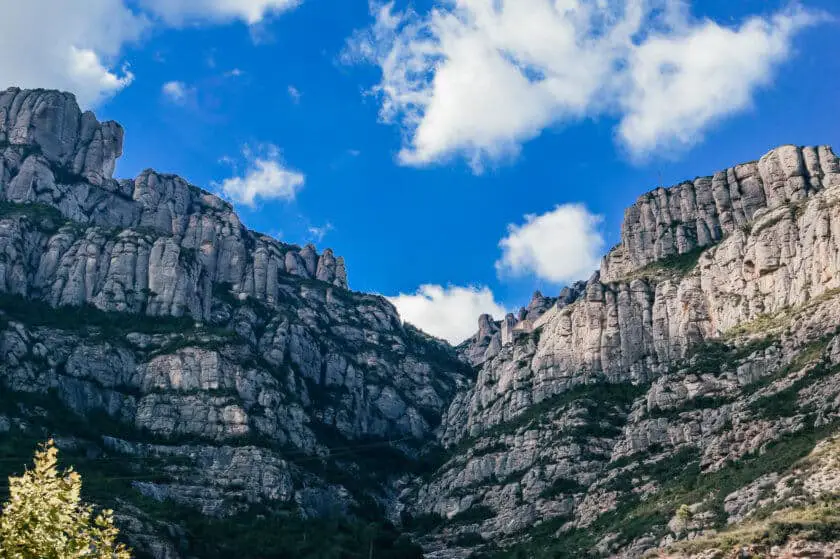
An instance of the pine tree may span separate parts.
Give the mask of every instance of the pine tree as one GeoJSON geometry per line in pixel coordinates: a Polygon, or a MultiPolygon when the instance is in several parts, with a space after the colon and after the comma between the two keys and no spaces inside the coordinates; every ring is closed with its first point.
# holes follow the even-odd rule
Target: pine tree
{"type": "Polygon", "coordinates": [[[58,470],[57,450],[53,441],[49,440],[35,453],[34,470],[27,470],[21,477],[10,477],[10,500],[0,509],[0,559],[131,559],[130,550],[117,542],[118,530],[114,525],[112,510],[103,510],[94,516],[93,507],[81,502],[81,476],[71,468],[62,472],[58,470]]]}

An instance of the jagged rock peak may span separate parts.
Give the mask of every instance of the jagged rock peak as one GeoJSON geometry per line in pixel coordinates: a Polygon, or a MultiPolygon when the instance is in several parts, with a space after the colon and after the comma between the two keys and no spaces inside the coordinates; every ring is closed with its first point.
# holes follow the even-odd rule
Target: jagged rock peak
{"type": "Polygon", "coordinates": [[[502,344],[505,345],[513,342],[513,332],[518,322],[515,316],[511,313],[507,314],[502,322],[502,331],[501,335],[502,339],[502,344]]]}
{"type": "Polygon", "coordinates": [[[491,336],[499,330],[499,327],[493,319],[491,315],[487,314],[481,314],[477,323],[479,328],[477,338],[479,340],[491,336]]]}
{"type": "MultiPolygon", "coordinates": [[[[473,336],[458,346],[458,350],[463,359],[474,366],[480,365],[496,356],[501,350],[504,345],[511,343],[518,332],[531,332],[538,326],[540,318],[553,308],[563,308],[577,301],[585,291],[587,282],[579,281],[571,285],[563,288],[558,297],[545,297],[540,290],[535,291],[526,307],[521,307],[516,314],[510,313],[501,321],[495,321],[490,314],[482,314],[478,320],[478,332],[473,336]]],[[[597,273],[593,277],[597,283],[597,273]]]]}
{"type": "Polygon", "coordinates": [[[82,112],[73,94],[50,90],[23,90],[13,87],[0,94],[0,144],[24,145],[37,146],[45,158],[75,174],[85,177],[91,184],[98,185],[112,178],[116,160],[122,154],[123,142],[123,129],[117,122],[109,121],[100,123],[91,111],[82,112]]]}
{"type": "Polygon", "coordinates": [[[757,211],[766,208],[772,209],[791,202],[798,202],[823,189],[840,184],[840,162],[829,146],[805,147],[786,145],[772,150],[758,160],[738,165],[706,177],[701,177],[667,188],[658,188],[643,195],[625,211],[620,243],[609,252],[602,262],[601,276],[605,283],[617,281],[653,262],[715,244],[728,234],[752,221],[757,211]]]}
{"type": "MultiPolygon", "coordinates": [[[[123,289],[149,289],[158,282],[156,270],[178,262],[177,281],[184,283],[176,290],[179,295],[161,306],[159,314],[180,313],[187,308],[194,316],[205,316],[209,311],[205,282],[230,284],[237,294],[256,297],[271,302],[277,298],[277,274],[289,274],[348,287],[345,261],[329,250],[320,255],[311,243],[302,249],[247,230],[229,203],[178,176],[146,169],[132,180],[112,178],[116,160],[122,153],[123,128],[115,122],[99,122],[92,112],[81,112],[73,94],[49,90],[23,90],[13,87],[0,94],[0,200],[21,204],[38,203],[54,207],[68,220],[89,226],[151,232],[158,236],[152,249],[145,246],[147,239],[129,238],[114,246],[102,238],[56,240],[58,269],[72,269],[72,262],[63,260],[77,254],[95,255],[103,264],[95,268],[111,273],[129,273],[135,285],[126,286],[126,279],[112,280],[123,289]],[[145,256],[148,251],[154,263],[146,271],[131,264],[134,253],[145,256]],[[115,264],[125,265],[122,272],[115,264]]],[[[102,308],[123,309],[123,301],[104,301],[95,291],[69,293],[63,279],[48,276],[13,286],[16,292],[26,293],[34,289],[53,293],[52,303],[93,303],[102,308]],[[60,295],[50,283],[55,280],[63,285],[60,295]]],[[[97,286],[108,284],[109,278],[87,278],[97,286]]]]}
{"type": "Polygon", "coordinates": [[[570,286],[567,286],[562,289],[559,295],[557,304],[560,306],[567,306],[576,301],[585,289],[586,283],[582,281],[578,281],[570,286]]]}
{"type": "Polygon", "coordinates": [[[531,299],[526,309],[531,310],[543,306],[544,302],[546,301],[546,297],[538,290],[533,293],[533,294],[531,299]]]}

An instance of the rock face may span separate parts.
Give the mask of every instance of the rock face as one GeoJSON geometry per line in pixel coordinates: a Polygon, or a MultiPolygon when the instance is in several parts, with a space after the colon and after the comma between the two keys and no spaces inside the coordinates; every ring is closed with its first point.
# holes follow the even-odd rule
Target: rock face
{"type": "MultiPolygon", "coordinates": [[[[87,227],[61,227],[32,249],[46,252],[35,274],[5,273],[5,290],[27,296],[33,292],[55,304],[92,304],[101,309],[168,315],[188,313],[197,318],[208,319],[211,285],[229,283],[234,291],[273,304],[280,296],[277,275],[290,274],[347,288],[345,262],[328,251],[319,256],[311,245],[301,249],[246,230],[229,204],[178,177],[146,170],[133,180],[112,180],[116,157],[122,153],[122,128],[114,122],[99,123],[90,111],[82,115],[72,95],[51,91],[24,91],[11,88],[0,96],[0,197],[9,204],[42,204],[57,209],[65,220],[87,227]]],[[[22,269],[19,260],[5,263],[5,269],[22,269]]]]}
{"type": "Polygon", "coordinates": [[[626,210],[622,231],[621,243],[610,251],[603,261],[601,275],[605,282],[616,281],[642,267],[658,260],[688,253],[714,244],[753,220],[757,211],[782,207],[802,201],[815,192],[840,185],[840,169],[837,158],[828,146],[810,147],[783,146],[768,153],[757,162],[746,163],[717,173],[711,177],[703,177],[668,188],[659,188],[640,197],[635,204],[626,210]]]}
{"type": "MultiPolygon", "coordinates": [[[[364,506],[391,507],[391,483],[407,473],[380,463],[368,464],[374,451],[417,469],[428,449],[436,446],[433,431],[456,389],[465,388],[470,371],[450,348],[403,323],[385,298],[348,291],[345,263],[331,251],[285,244],[246,229],[228,203],[176,176],[146,170],[133,180],[113,180],[114,161],[122,150],[122,129],[115,123],[99,123],[91,113],[80,113],[72,94],[9,89],[0,98],[0,429],[33,442],[44,433],[56,434],[64,450],[83,462],[98,457],[129,466],[117,479],[135,479],[129,494],[196,510],[210,517],[223,518],[259,507],[290,509],[310,518],[346,513],[364,506]]],[[[190,555],[177,526],[161,524],[137,503],[113,502],[134,545],[146,555],[171,558],[190,555]]]]}
{"type": "Polygon", "coordinates": [[[100,497],[117,510],[117,520],[138,552],[157,559],[238,554],[239,549],[205,547],[216,531],[195,529],[216,521],[232,538],[269,518],[271,529],[300,517],[313,521],[326,517],[390,520],[423,544],[427,557],[643,557],[831,556],[836,553],[840,467],[836,461],[840,404],[840,164],[829,148],[780,147],[755,162],[643,196],[626,213],[621,243],[605,257],[602,270],[552,296],[536,292],[526,306],[498,321],[484,314],[473,337],[454,349],[403,323],[387,299],[348,291],[345,262],[330,250],[288,245],[245,229],[229,204],[178,177],[147,170],[134,180],[113,179],[114,161],[122,151],[122,128],[80,111],[69,93],[10,89],[0,96],[0,438],[27,457],[34,442],[52,434],[100,497]]]}
{"type": "MultiPolygon", "coordinates": [[[[840,379],[834,350],[840,306],[840,180],[837,159],[828,148],[783,147],[768,153],[760,161],[642,197],[626,214],[622,243],[607,255],[602,272],[551,300],[537,293],[527,308],[497,324],[482,316],[478,334],[458,348],[464,360],[480,367],[474,387],[454,395],[438,434],[453,454],[433,478],[405,492],[414,514],[445,518],[425,541],[436,557],[465,557],[469,551],[517,544],[525,557],[600,555],[632,558],[685,539],[707,537],[760,508],[751,496],[737,497],[740,486],[721,482],[705,495],[691,488],[700,472],[709,479],[729,479],[737,471],[744,480],[782,479],[799,484],[797,452],[834,431],[840,379]],[[681,504],[687,506],[685,516],[657,520],[657,506],[673,515],[681,504]],[[777,462],[757,456],[775,444],[781,457],[777,462]]],[[[781,495],[773,505],[784,510],[804,503],[781,495]]],[[[826,482],[828,494],[840,496],[840,482],[826,482]]]]}
{"type": "Polygon", "coordinates": [[[0,143],[18,146],[27,146],[39,150],[45,159],[64,172],[84,177],[89,183],[99,186],[112,179],[116,159],[122,154],[123,140],[123,128],[115,122],[99,123],[92,112],[81,112],[73,95],[52,91],[22,91],[17,88],[10,88],[0,95],[0,143]]]}

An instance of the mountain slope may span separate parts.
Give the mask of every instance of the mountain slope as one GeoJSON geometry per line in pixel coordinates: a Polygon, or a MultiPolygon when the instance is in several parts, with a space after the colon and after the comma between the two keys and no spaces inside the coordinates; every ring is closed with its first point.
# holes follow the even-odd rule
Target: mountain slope
{"type": "MultiPolygon", "coordinates": [[[[605,256],[604,273],[569,291],[541,313],[522,312],[495,325],[482,316],[478,334],[459,350],[480,369],[475,386],[456,395],[442,423],[442,442],[451,449],[451,459],[409,498],[414,513],[434,529],[426,545],[441,548],[440,557],[466,556],[452,547],[495,549],[512,545],[528,557],[580,556],[588,553],[633,557],[687,534],[671,529],[680,506],[692,507],[692,535],[740,520],[725,507],[747,486],[768,475],[784,476],[815,442],[834,433],[840,393],[837,327],[840,306],[840,165],[830,149],[785,146],[767,154],[759,161],[644,196],[627,212],[622,243],[605,256]]],[[[542,307],[539,294],[529,307],[542,307]]]]}
{"type": "MultiPolygon", "coordinates": [[[[343,260],[326,251],[288,245],[245,229],[229,204],[175,176],[146,171],[134,180],[112,180],[115,158],[121,153],[122,129],[115,123],[99,123],[91,113],[81,113],[70,93],[10,89],[0,96],[0,385],[3,394],[0,422],[13,457],[29,454],[33,441],[49,433],[59,435],[62,449],[74,455],[85,478],[119,479],[125,530],[139,551],[169,558],[193,552],[200,537],[183,532],[184,526],[155,527],[156,514],[146,513],[160,504],[190,508],[215,519],[261,510],[320,519],[354,514],[380,521],[394,502],[391,485],[410,472],[423,470],[425,457],[435,446],[431,433],[455,390],[473,373],[448,346],[402,324],[393,306],[383,298],[348,291],[343,260]],[[116,475],[99,466],[119,465],[116,475]]],[[[94,496],[111,501],[113,493],[105,488],[94,496]]]]}
{"type": "Polygon", "coordinates": [[[840,480],[836,459],[840,398],[840,163],[829,148],[779,147],[755,162],[644,195],[626,212],[621,242],[605,256],[601,271],[551,297],[536,293],[527,307],[497,323],[483,315],[475,336],[455,349],[402,322],[387,299],[348,290],[345,263],[331,251],[286,244],[245,229],[229,204],[178,177],[148,170],[132,181],[111,178],[124,136],[120,126],[80,111],[72,95],[53,91],[8,89],[0,97],[0,473],[19,472],[37,441],[55,435],[64,456],[81,470],[90,500],[116,508],[119,525],[141,557],[367,557],[373,549],[376,557],[714,557],[834,553],[840,480]]]}

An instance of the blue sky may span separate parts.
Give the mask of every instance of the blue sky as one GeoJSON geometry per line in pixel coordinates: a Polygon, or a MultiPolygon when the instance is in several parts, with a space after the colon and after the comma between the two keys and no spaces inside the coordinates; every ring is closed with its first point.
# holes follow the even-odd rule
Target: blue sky
{"type": "Polygon", "coordinates": [[[420,296],[397,299],[403,316],[452,341],[469,335],[480,311],[499,313],[525,304],[535,289],[555,295],[567,281],[588,276],[602,253],[618,241],[623,210],[643,192],[752,159],[781,144],[840,144],[840,62],[835,0],[811,0],[797,4],[763,0],[682,2],[658,0],[633,23],[633,1],[613,0],[603,12],[585,12],[591,1],[565,1],[578,10],[573,16],[535,19],[534,14],[553,5],[550,0],[517,0],[529,10],[516,10],[512,1],[398,2],[389,8],[360,1],[218,0],[92,0],[88,14],[71,13],[57,0],[42,0],[14,7],[0,30],[10,43],[0,69],[7,86],[69,88],[102,119],[117,119],[126,129],[125,151],[116,174],[128,178],[148,167],[179,174],[201,187],[228,193],[247,226],[298,244],[312,241],[346,257],[351,288],[390,296],[415,294],[422,285],[432,285],[420,296]],[[36,40],[13,32],[46,25],[36,40]],[[625,23],[632,31],[618,37],[625,23]],[[505,78],[513,68],[518,79],[505,78]]]}

